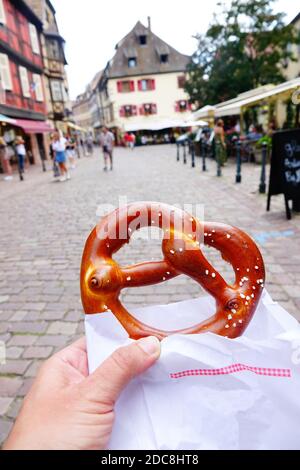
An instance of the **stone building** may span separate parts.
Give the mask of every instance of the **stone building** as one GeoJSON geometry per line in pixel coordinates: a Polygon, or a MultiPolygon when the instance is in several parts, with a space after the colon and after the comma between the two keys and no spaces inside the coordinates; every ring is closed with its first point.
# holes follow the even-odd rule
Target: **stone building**
{"type": "Polygon", "coordinates": [[[72,106],[73,117],[77,125],[84,129],[85,129],[85,133],[91,135],[96,138],[97,134],[103,123],[102,112],[100,98],[99,84],[102,74],[102,70],[95,75],[95,76],[91,82],[87,85],[85,92],[79,95],[76,99],[72,106]]]}

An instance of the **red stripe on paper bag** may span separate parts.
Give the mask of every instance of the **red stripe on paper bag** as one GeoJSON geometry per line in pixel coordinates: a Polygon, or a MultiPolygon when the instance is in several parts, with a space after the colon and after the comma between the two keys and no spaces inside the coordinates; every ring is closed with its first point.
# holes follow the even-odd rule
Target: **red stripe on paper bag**
{"type": "Polygon", "coordinates": [[[273,377],[284,378],[291,378],[291,369],[269,368],[259,367],[253,366],[249,366],[242,364],[233,364],[233,365],[216,369],[198,369],[188,370],[176,373],[169,374],[171,379],[176,379],[193,376],[209,376],[228,375],[233,374],[238,372],[247,371],[251,372],[257,375],[273,377]]]}

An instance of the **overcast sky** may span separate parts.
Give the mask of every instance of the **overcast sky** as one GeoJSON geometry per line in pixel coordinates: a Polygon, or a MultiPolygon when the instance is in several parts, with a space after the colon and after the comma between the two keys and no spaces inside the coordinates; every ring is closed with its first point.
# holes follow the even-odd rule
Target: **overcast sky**
{"type": "MultiPolygon", "coordinates": [[[[192,36],[199,32],[204,34],[219,0],[151,0],[147,2],[142,0],[51,0],[57,12],[57,19],[60,30],[66,41],[66,54],[69,65],[68,74],[71,98],[73,99],[80,93],[84,91],[85,87],[99,70],[104,68],[109,59],[113,56],[115,44],[130,31],[138,20],[147,25],[147,16],[151,16],[152,29],[156,34],[181,52],[187,54],[192,54],[197,46],[196,40],[192,36]]],[[[300,5],[297,0],[277,0],[275,10],[286,12],[287,21],[291,20],[299,13],[300,5]]]]}

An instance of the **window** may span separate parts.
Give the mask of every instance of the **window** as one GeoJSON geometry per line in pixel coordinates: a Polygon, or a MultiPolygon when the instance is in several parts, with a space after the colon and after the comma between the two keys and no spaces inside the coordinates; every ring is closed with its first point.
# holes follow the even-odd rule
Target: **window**
{"type": "Polygon", "coordinates": [[[58,80],[51,80],[51,84],[52,100],[55,101],[63,101],[62,86],[62,82],[58,80]]]}
{"type": "Polygon", "coordinates": [[[37,30],[35,26],[33,24],[29,23],[29,30],[31,43],[32,49],[35,54],[40,54],[40,51],[39,42],[37,30]]]}
{"type": "Polygon", "coordinates": [[[28,77],[28,73],[26,68],[22,66],[19,66],[19,70],[21,85],[23,96],[29,98],[31,97],[30,91],[30,87],[28,77]]]}
{"type": "Polygon", "coordinates": [[[63,84],[62,89],[63,100],[66,104],[69,100],[69,98],[68,91],[63,84]]]}
{"type": "Polygon", "coordinates": [[[186,78],[185,75],[181,75],[183,76],[178,76],[178,88],[184,88],[186,82],[186,78]]]}
{"type": "Polygon", "coordinates": [[[138,87],[139,91],[148,91],[155,90],[155,80],[153,79],[143,79],[138,81],[138,87]]]}
{"type": "Polygon", "coordinates": [[[36,99],[37,101],[42,102],[44,101],[44,96],[43,92],[42,81],[41,76],[37,74],[33,74],[33,83],[36,99]]]}
{"type": "Polygon", "coordinates": [[[6,24],[6,19],[4,7],[3,0],[0,0],[0,24],[6,24]]]}
{"type": "Polygon", "coordinates": [[[128,58],[128,66],[129,68],[133,68],[137,66],[137,59],[134,57],[130,58],[128,58]]]}
{"type": "Polygon", "coordinates": [[[58,41],[54,40],[47,40],[47,44],[48,56],[51,60],[52,59],[60,60],[60,52],[59,45],[58,41]]]}
{"type": "Polygon", "coordinates": [[[147,36],[145,35],[140,35],[139,37],[139,41],[140,45],[147,45],[147,36]]]}
{"type": "Polygon", "coordinates": [[[8,57],[7,55],[1,53],[0,56],[0,73],[1,85],[4,90],[11,90],[13,89],[12,85],[12,81],[11,77],[10,68],[8,57]]]}
{"type": "Polygon", "coordinates": [[[163,63],[168,63],[169,56],[167,55],[169,54],[161,54],[160,58],[160,62],[163,63]]]}
{"type": "Polygon", "coordinates": [[[134,81],[130,80],[126,80],[128,81],[118,81],[117,84],[117,88],[119,93],[125,93],[132,92],[135,90],[134,81]]]}

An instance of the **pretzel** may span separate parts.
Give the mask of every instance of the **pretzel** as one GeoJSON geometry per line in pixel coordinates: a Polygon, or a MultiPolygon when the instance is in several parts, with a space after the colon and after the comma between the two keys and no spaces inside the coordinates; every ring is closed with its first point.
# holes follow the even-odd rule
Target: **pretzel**
{"type": "Polygon", "coordinates": [[[104,217],[91,233],[87,240],[83,254],[81,268],[81,294],[84,311],[87,315],[111,311],[119,321],[132,339],[138,339],[152,334],[161,340],[171,334],[195,334],[209,332],[235,339],[245,331],[256,309],[263,290],[265,279],[264,263],[260,252],[253,240],[245,233],[237,228],[219,223],[201,223],[198,219],[179,209],[165,204],[146,202],[139,202],[120,208],[104,217]],[[128,312],[119,299],[122,289],[157,284],[176,277],[182,274],[189,276],[201,285],[216,300],[216,312],[212,317],[192,327],[176,331],[162,331],[144,324],[128,312]],[[135,231],[147,226],[158,227],[163,230],[164,235],[162,243],[163,261],[147,262],[123,268],[111,257],[128,242],[135,231]],[[234,270],[236,279],[234,285],[228,285],[223,278],[206,259],[201,250],[201,242],[220,251],[224,260],[230,263],[234,270]]]}

